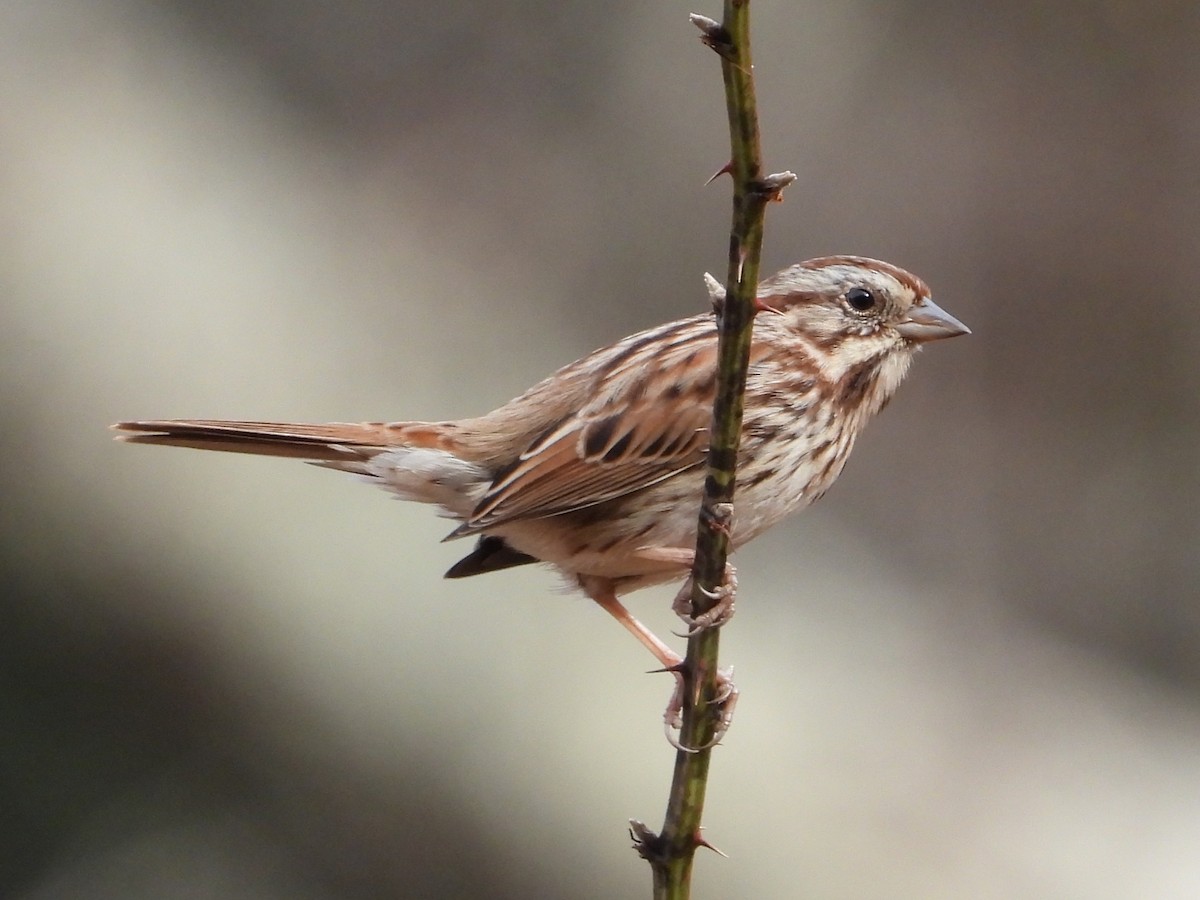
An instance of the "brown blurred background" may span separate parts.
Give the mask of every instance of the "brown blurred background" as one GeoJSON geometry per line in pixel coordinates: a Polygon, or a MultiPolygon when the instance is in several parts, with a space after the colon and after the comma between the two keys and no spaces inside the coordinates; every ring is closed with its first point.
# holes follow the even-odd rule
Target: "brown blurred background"
{"type": "MultiPolygon", "coordinates": [[[[447,584],[439,576],[464,548],[438,545],[446,523],[337,476],[290,463],[112,445],[105,426],[120,418],[190,416],[339,420],[447,417],[483,412],[596,345],[704,306],[701,272],[723,267],[729,185],[701,186],[728,154],[718,64],[699,44],[681,3],[162,2],[54,0],[0,6],[0,487],[0,896],[23,898],[647,897],[647,870],[628,848],[626,819],[661,822],[672,758],[657,722],[670,685],[604,615],[537,570],[447,584]]],[[[825,502],[740,553],[741,604],[722,646],[744,692],[736,723],[713,766],[708,836],[732,857],[700,859],[698,897],[927,898],[1187,898],[1200,896],[1200,311],[1195,264],[1200,228],[1200,7],[1194,2],[758,2],[753,11],[767,165],[799,173],[786,203],[769,210],[766,269],[833,251],[876,255],[918,271],[975,336],[929,349],[825,502]]],[[[634,597],[633,608],[658,630],[672,628],[666,589],[634,597]]]]}

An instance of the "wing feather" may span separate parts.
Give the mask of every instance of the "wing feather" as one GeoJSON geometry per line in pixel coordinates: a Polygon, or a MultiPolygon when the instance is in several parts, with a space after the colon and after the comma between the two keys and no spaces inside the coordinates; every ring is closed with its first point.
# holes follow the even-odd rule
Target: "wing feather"
{"type": "Polygon", "coordinates": [[[618,364],[597,374],[595,386],[604,388],[578,410],[568,412],[554,425],[544,430],[509,466],[499,472],[467,522],[454,535],[471,534],[512,520],[553,516],[585,508],[634,493],[705,462],[715,380],[716,351],[715,330],[710,316],[673,323],[671,334],[661,329],[637,335],[609,350],[618,364]]]}

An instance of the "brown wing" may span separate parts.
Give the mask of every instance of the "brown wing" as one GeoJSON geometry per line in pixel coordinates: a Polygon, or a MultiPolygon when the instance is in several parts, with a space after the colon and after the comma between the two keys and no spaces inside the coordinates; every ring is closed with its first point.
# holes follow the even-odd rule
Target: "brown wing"
{"type": "Polygon", "coordinates": [[[637,335],[603,352],[612,358],[596,357],[589,362],[599,367],[594,398],[580,409],[567,413],[535,439],[515,461],[497,474],[471,516],[454,536],[476,533],[494,525],[523,518],[542,518],[580,509],[635,492],[705,463],[715,378],[716,344],[712,317],[697,317],[637,335]]]}

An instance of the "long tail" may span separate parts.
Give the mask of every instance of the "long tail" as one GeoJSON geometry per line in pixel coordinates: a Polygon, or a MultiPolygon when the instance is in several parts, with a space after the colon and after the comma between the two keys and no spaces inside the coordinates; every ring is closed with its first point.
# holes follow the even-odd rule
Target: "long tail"
{"type": "Polygon", "coordinates": [[[374,423],[352,424],[343,423],[309,424],[208,420],[154,420],[117,423],[113,428],[123,433],[116,438],[126,442],[295,458],[317,462],[343,462],[350,458],[369,458],[399,444],[437,447],[444,442],[436,426],[425,423],[374,423]]]}
{"type": "Polygon", "coordinates": [[[362,476],[402,498],[441,506],[445,514],[462,522],[469,516],[493,474],[486,466],[466,459],[458,437],[462,425],[454,422],[432,423],[425,422],[305,424],[208,420],[155,420],[124,422],[114,425],[120,441],[301,459],[316,465],[362,476]]]}
{"type": "MultiPolygon", "coordinates": [[[[485,465],[463,458],[464,443],[458,440],[463,425],[455,422],[337,423],[309,424],[212,420],[152,420],[120,422],[113,426],[122,442],[182,447],[300,459],[316,465],[362,476],[365,481],[384,487],[402,499],[439,505],[442,514],[461,522],[470,516],[486,486],[492,481],[493,474],[485,465]]],[[[446,574],[454,578],[536,562],[535,558],[510,547],[501,537],[481,536],[474,550],[446,574]]]]}

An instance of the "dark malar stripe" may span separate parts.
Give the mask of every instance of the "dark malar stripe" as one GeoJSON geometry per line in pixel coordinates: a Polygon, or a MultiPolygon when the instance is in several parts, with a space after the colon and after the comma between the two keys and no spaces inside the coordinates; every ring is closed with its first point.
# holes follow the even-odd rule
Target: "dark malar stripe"
{"type": "Polygon", "coordinates": [[[879,369],[885,355],[880,354],[865,361],[848,370],[838,386],[839,390],[836,400],[839,406],[844,410],[860,405],[874,383],[878,375],[879,369]]]}

